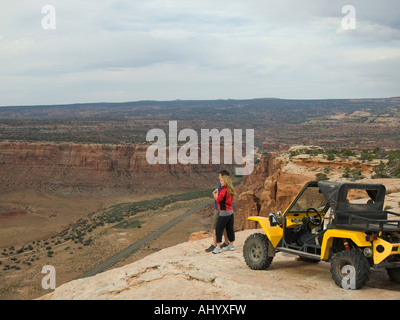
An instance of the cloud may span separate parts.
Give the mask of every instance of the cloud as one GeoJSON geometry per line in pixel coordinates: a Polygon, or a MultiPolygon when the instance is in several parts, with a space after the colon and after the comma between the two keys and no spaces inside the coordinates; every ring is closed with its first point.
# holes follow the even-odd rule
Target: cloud
{"type": "Polygon", "coordinates": [[[125,0],[72,1],[50,0],[57,13],[57,29],[44,31],[41,27],[43,2],[36,0],[4,1],[0,5],[0,82],[0,105],[140,100],[145,99],[172,99],[253,98],[269,96],[287,98],[335,98],[398,95],[399,77],[393,67],[398,67],[400,27],[397,16],[399,6],[398,1],[386,0],[379,2],[368,0],[352,0],[357,19],[357,30],[345,30],[341,29],[342,8],[347,2],[324,0],[285,1],[245,0],[232,1],[164,0],[131,1],[125,0]]]}

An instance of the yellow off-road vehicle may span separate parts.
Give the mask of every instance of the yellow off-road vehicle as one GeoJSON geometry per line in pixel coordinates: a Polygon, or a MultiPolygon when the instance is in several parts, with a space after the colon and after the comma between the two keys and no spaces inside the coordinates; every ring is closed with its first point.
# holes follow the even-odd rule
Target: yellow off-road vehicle
{"type": "Polygon", "coordinates": [[[265,234],[259,233],[252,234],[246,239],[243,250],[244,259],[251,269],[260,270],[268,268],[277,252],[283,252],[298,256],[304,260],[318,262],[322,260],[332,263],[330,269],[333,279],[338,286],[347,289],[359,289],[366,284],[370,276],[370,268],[385,268],[390,278],[400,284],[400,214],[389,211],[383,209],[386,190],[383,184],[374,184],[311,181],[306,184],[289,206],[284,213],[271,213],[268,217],[252,216],[248,219],[259,223],[265,234]]]}

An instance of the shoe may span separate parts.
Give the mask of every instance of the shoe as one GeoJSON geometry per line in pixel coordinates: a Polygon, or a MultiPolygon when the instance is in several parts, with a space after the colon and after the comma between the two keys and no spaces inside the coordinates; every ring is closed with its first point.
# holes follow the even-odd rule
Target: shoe
{"type": "Polygon", "coordinates": [[[212,252],[214,254],[218,254],[222,252],[220,247],[216,246],[212,252]]]}
{"type": "Polygon", "coordinates": [[[210,247],[204,250],[207,252],[212,252],[216,246],[212,245],[210,245],[210,247]]]}
{"type": "Polygon", "coordinates": [[[220,249],[222,249],[230,244],[223,243],[220,247],[222,248],[220,249]]]}
{"type": "Polygon", "coordinates": [[[223,248],[223,250],[228,251],[233,251],[234,250],[234,246],[233,246],[229,244],[227,245],[223,248]]]}

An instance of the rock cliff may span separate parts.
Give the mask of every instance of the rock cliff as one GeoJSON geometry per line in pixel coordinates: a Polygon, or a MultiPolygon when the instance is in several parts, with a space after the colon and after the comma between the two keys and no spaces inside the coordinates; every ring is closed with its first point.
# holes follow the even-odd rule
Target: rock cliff
{"type": "Polygon", "coordinates": [[[400,299],[400,285],[390,282],[385,271],[373,271],[369,283],[361,290],[345,290],[337,287],[331,277],[328,263],[322,262],[317,264],[297,261],[295,257],[281,254],[277,254],[269,269],[261,271],[254,271],[247,267],[242,255],[243,244],[248,235],[262,230],[248,230],[236,233],[235,250],[215,255],[204,251],[209,245],[210,238],[191,242],[187,242],[159,251],[131,264],[104,272],[93,277],[71,281],[58,287],[52,292],[38,299],[43,300],[145,300],[149,299],[160,300],[229,300],[320,299],[400,299]]]}
{"type": "Polygon", "coordinates": [[[144,144],[132,145],[127,144],[119,145],[64,143],[59,144],[42,142],[35,143],[25,142],[0,142],[0,183],[4,188],[15,187],[34,187],[42,190],[51,191],[64,189],[73,191],[106,189],[117,191],[125,189],[133,190],[138,193],[142,191],[155,189],[164,191],[187,188],[199,189],[210,188],[209,183],[210,178],[215,176],[219,169],[219,165],[181,165],[157,164],[151,165],[147,162],[146,155],[148,145],[144,144]]]}

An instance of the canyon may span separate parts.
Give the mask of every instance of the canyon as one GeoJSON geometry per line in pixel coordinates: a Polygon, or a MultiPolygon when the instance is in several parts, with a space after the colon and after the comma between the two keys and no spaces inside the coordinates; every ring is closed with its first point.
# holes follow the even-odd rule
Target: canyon
{"type": "Polygon", "coordinates": [[[35,143],[25,142],[13,142],[1,141],[0,146],[0,161],[1,173],[0,178],[1,188],[6,189],[21,187],[33,187],[39,190],[48,191],[73,190],[100,190],[114,192],[126,190],[139,193],[154,190],[182,190],[186,188],[200,189],[207,186],[210,175],[214,175],[221,166],[215,165],[200,166],[186,165],[173,165],[149,164],[146,158],[147,144],[131,145],[114,145],[40,142],[35,143]]]}
{"type": "MultiPolygon", "coordinates": [[[[254,222],[246,221],[247,217],[254,215],[267,216],[271,212],[284,209],[307,181],[314,180],[316,173],[325,171],[328,166],[330,181],[343,181],[343,170],[348,167],[361,169],[365,182],[383,183],[387,188],[387,196],[385,204],[392,206],[394,211],[400,212],[400,190],[399,179],[370,179],[377,161],[361,161],[354,158],[346,159],[327,160],[323,155],[313,156],[302,154],[290,158],[289,153],[270,153],[267,157],[262,156],[253,173],[245,177],[237,189],[239,195],[234,204],[236,233],[235,250],[217,255],[204,252],[211,240],[209,231],[194,232],[186,242],[162,250],[145,257],[141,260],[126,264],[90,278],[72,281],[37,299],[44,300],[72,299],[119,300],[129,299],[134,300],[150,299],[165,300],[254,300],[296,299],[367,300],[381,299],[396,300],[400,298],[400,285],[389,281],[384,270],[373,270],[369,284],[362,290],[345,290],[337,287],[331,279],[328,263],[322,262],[316,264],[297,260],[292,256],[280,253],[275,258],[270,268],[264,271],[255,271],[247,268],[242,255],[242,249],[245,239],[252,233],[262,232],[254,222]]],[[[303,146],[290,148],[290,151],[307,148],[303,146]]],[[[213,211],[211,206],[203,210],[204,213],[213,211]]]]}
{"type": "MultiPolygon", "coordinates": [[[[240,239],[233,257],[215,258],[215,263],[235,262],[240,271],[244,271],[240,250],[244,236],[259,227],[246,218],[253,215],[267,216],[271,212],[284,211],[305,182],[316,179],[316,174],[326,174],[331,181],[352,179],[343,177],[346,170],[359,170],[363,181],[385,183],[388,192],[387,205],[399,212],[400,189],[398,179],[372,179],[373,171],[379,160],[360,160],[357,156],[328,158],[326,154],[309,154],[297,151],[347,147],[356,152],[377,148],[395,149],[399,146],[400,98],[382,99],[334,100],[292,100],[270,99],[190,101],[145,101],[109,104],[101,103],[58,106],[0,107],[0,248],[2,252],[0,259],[0,299],[34,299],[47,293],[40,286],[43,265],[55,265],[57,272],[57,290],[45,298],[76,298],[78,289],[69,296],[62,288],[64,283],[74,287],[75,279],[104,260],[139,240],[201,202],[211,200],[207,190],[217,187],[216,173],[226,168],[233,172],[237,165],[209,164],[149,164],[145,156],[150,145],[145,134],[156,128],[168,133],[170,121],[176,121],[179,128],[200,135],[202,129],[254,131],[254,145],[256,153],[253,173],[235,178],[237,193],[234,204],[235,216],[235,229],[240,239]]],[[[200,289],[200,293],[189,297],[200,299],[212,297],[225,299],[254,298],[250,291],[261,294],[260,288],[254,287],[257,277],[246,269],[245,273],[233,274],[238,280],[217,275],[206,276],[207,268],[198,260],[184,260],[193,255],[207,261],[202,248],[210,244],[210,224],[213,207],[211,203],[130,256],[120,261],[107,272],[118,271],[120,267],[135,268],[134,263],[141,265],[137,274],[132,270],[132,279],[159,285],[166,293],[171,280],[200,289]],[[243,295],[229,295],[220,283],[245,283],[250,281],[252,286],[236,287],[243,295]],[[164,249],[177,258],[173,261],[166,258],[165,264],[156,266],[150,261],[165,258],[164,249]],[[192,273],[186,271],[197,264],[201,266],[192,273]]],[[[87,278],[88,289],[78,296],[84,298],[122,298],[123,295],[96,295],[94,291],[105,292],[107,283],[87,278]]],[[[131,298],[158,298],[153,290],[131,298]]],[[[279,264],[292,268],[295,261],[283,257],[279,264]]],[[[286,271],[281,275],[277,269],[271,278],[280,279],[291,276],[286,271]]],[[[303,283],[307,290],[316,290],[318,285],[310,287],[303,283]]],[[[121,285],[120,292],[133,292],[121,285]]],[[[303,296],[300,288],[294,298],[303,296]]],[[[400,290],[395,286],[390,289],[395,293],[400,290]]],[[[183,292],[188,292],[188,287],[182,287],[183,292]]],[[[366,294],[352,297],[370,297],[366,294]]]]}
{"type": "MultiPolygon", "coordinates": [[[[24,168],[24,177],[18,180],[6,170],[2,171],[2,181],[8,188],[16,186],[26,191],[27,183],[35,182],[37,197],[24,196],[32,201],[28,204],[19,197],[21,193],[9,193],[1,196],[2,206],[2,243],[17,240],[7,230],[14,222],[20,226],[27,222],[25,230],[32,230],[45,241],[70,224],[89,216],[93,218],[114,207],[107,208],[107,203],[114,203],[123,210],[123,205],[134,193],[119,194],[124,187],[115,182],[122,176],[116,170],[129,172],[123,177],[129,186],[135,186],[135,181],[131,179],[144,156],[145,148],[140,147],[36,143],[3,143],[3,148],[7,147],[8,152],[3,152],[2,165],[15,174],[24,168]],[[38,196],[48,196],[45,202],[48,206],[38,204],[38,196]],[[62,170],[76,170],[71,179],[62,170]],[[93,177],[94,183],[90,185],[79,182],[93,177]],[[50,194],[55,196],[53,204],[49,205],[50,194]],[[72,204],[77,205],[76,209],[66,210],[67,203],[72,209],[72,204]],[[141,151],[141,156],[132,157],[132,153],[141,151]],[[51,190],[47,181],[55,181],[51,190]],[[39,224],[40,218],[45,218],[46,224],[39,224]],[[111,157],[114,153],[118,155],[118,159],[111,157]],[[64,216],[69,216],[68,224],[64,216]],[[117,201],[116,192],[121,198],[117,201]]],[[[294,146],[287,152],[273,152],[260,156],[251,175],[245,176],[237,187],[237,196],[234,203],[235,217],[235,230],[238,234],[237,250],[234,254],[235,264],[240,265],[237,273],[231,273],[244,279],[256,277],[247,270],[240,252],[244,237],[259,227],[253,222],[246,220],[250,216],[267,216],[271,212],[284,211],[294,197],[307,181],[315,180],[317,173],[327,172],[331,181],[344,181],[343,174],[346,168],[361,169],[364,181],[384,183],[387,188],[387,203],[396,211],[400,211],[400,185],[398,179],[372,179],[373,170],[380,160],[363,161],[354,157],[329,159],[323,154],[312,155],[296,151],[324,149],[314,146],[294,146]]],[[[202,253],[211,240],[209,226],[213,209],[210,204],[153,242],[150,247],[119,262],[105,272],[112,277],[122,269],[136,268],[140,265],[138,273],[129,278],[136,279],[144,291],[136,291],[136,282],[122,280],[129,287],[115,289],[119,292],[137,292],[137,295],[129,295],[131,299],[154,298],[145,283],[156,285],[161,292],[169,287],[176,276],[176,285],[181,282],[183,292],[190,286],[195,285],[201,291],[185,297],[196,299],[209,299],[210,295],[218,299],[251,299],[255,297],[250,293],[261,289],[237,287],[241,294],[230,295],[222,283],[239,281],[222,277],[220,273],[209,276],[215,280],[208,280],[208,270],[196,267],[195,276],[184,271],[194,265],[202,265],[196,258],[205,259],[202,253]],[[168,258],[162,264],[146,266],[147,262],[164,258],[164,253],[174,257],[173,261],[168,258]]],[[[127,224],[138,220],[143,229],[113,229],[113,224],[108,224],[93,231],[85,241],[89,240],[87,247],[78,242],[74,247],[68,242],[62,242],[53,248],[55,256],[40,259],[37,263],[32,262],[30,268],[19,270],[13,274],[25,277],[24,282],[12,285],[15,293],[4,291],[7,297],[37,298],[45,294],[44,290],[32,290],[31,286],[40,283],[40,270],[44,263],[57,266],[59,280],[57,290],[42,298],[47,299],[123,299],[129,296],[114,293],[114,289],[106,294],[108,285],[96,276],[76,281],[71,276],[77,277],[90,267],[90,263],[112,254],[110,243],[115,250],[121,250],[144,235],[147,230],[153,230],[173,217],[199,202],[185,201],[155,210],[149,210],[126,220],[127,224]],[[75,262],[66,265],[66,259],[75,262]],[[79,289],[83,286],[87,291],[79,289]]],[[[173,185],[177,183],[186,190],[200,185],[190,185],[193,180],[189,179],[187,186],[178,174],[160,170],[150,173],[155,176],[166,175],[173,185]]],[[[195,175],[204,176],[205,182],[201,187],[210,187],[210,181],[216,184],[215,171],[192,168],[191,177],[195,175]]],[[[296,261],[283,256],[278,261],[290,268],[296,261]]],[[[3,272],[3,286],[10,282],[10,270],[3,272]]],[[[325,297],[336,299],[343,296],[337,289],[325,297]]],[[[375,291],[359,295],[355,294],[349,298],[370,298],[375,291]]],[[[300,288],[295,296],[286,291],[284,297],[299,298],[302,294],[300,288]]],[[[317,287],[322,284],[318,281],[315,286],[306,286],[308,291],[318,292],[317,287]]],[[[265,279],[267,284],[276,277],[282,278],[277,269],[272,279],[265,279]]],[[[377,282],[385,280],[385,276],[376,272],[377,282]]],[[[222,263],[228,256],[224,255],[214,263],[222,263]]],[[[153,194],[154,199],[160,198],[162,190],[153,194]]],[[[317,267],[318,272],[327,272],[326,267],[317,267]]],[[[329,276],[322,286],[331,286],[329,276]]],[[[396,285],[391,284],[393,295],[398,290],[396,285]]],[[[24,244],[23,237],[19,231],[17,238],[24,244]]],[[[35,235],[31,233],[29,240],[35,239],[35,235]]],[[[312,268],[307,269],[311,273],[317,270],[312,268]]],[[[144,191],[141,199],[147,199],[144,191]]],[[[105,282],[109,278],[101,274],[105,282]]],[[[386,284],[379,286],[383,291],[386,284]]],[[[179,175],[188,174],[182,170],[179,175]]],[[[389,300],[396,296],[388,295],[389,300]]],[[[198,201],[207,200],[200,197],[198,201]]],[[[228,257],[227,263],[232,262],[228,257]]]]}
{"type": "MultiPolygon", "coordinates": [[[[194,205],[197,198],[202,198],[196,192],[214,187],[209,185],[222,165],[150,165],[146,159],[147,144],[133,145],[129,144],[117,145],[93,144],[89,143],[19,142],[1,141],[0,146],[0,245],[2,253],[0,257],[1,278],[0,299],[30,299],[44,293],[40,286],[41,268],[46,264],[56,265],[60,283],[73,280],[125,247],[167,223],[194,205]],[[122,217],[124,205],[133,208],[128,218],[122,217]],[[137,212],[136,203],[144,208],[137,212]],[[164,202],[158,206],[159,199],[164,202]],[[190,192],[194,192],[193,200],[190,192]],[[121,223],[121,227],[113,227],[121,223]]],[[[172,241],[168,238],[160,246],[173,245],[188,238],[190,230],[196,231],[210,224],[200,216],[185,230],[172,241]]],[[[159,247],[157,243],[142,251],[149,253],[159,247]]],[[[143,256],[143,252],[132,255],[137,259],[143,256]]]]}

